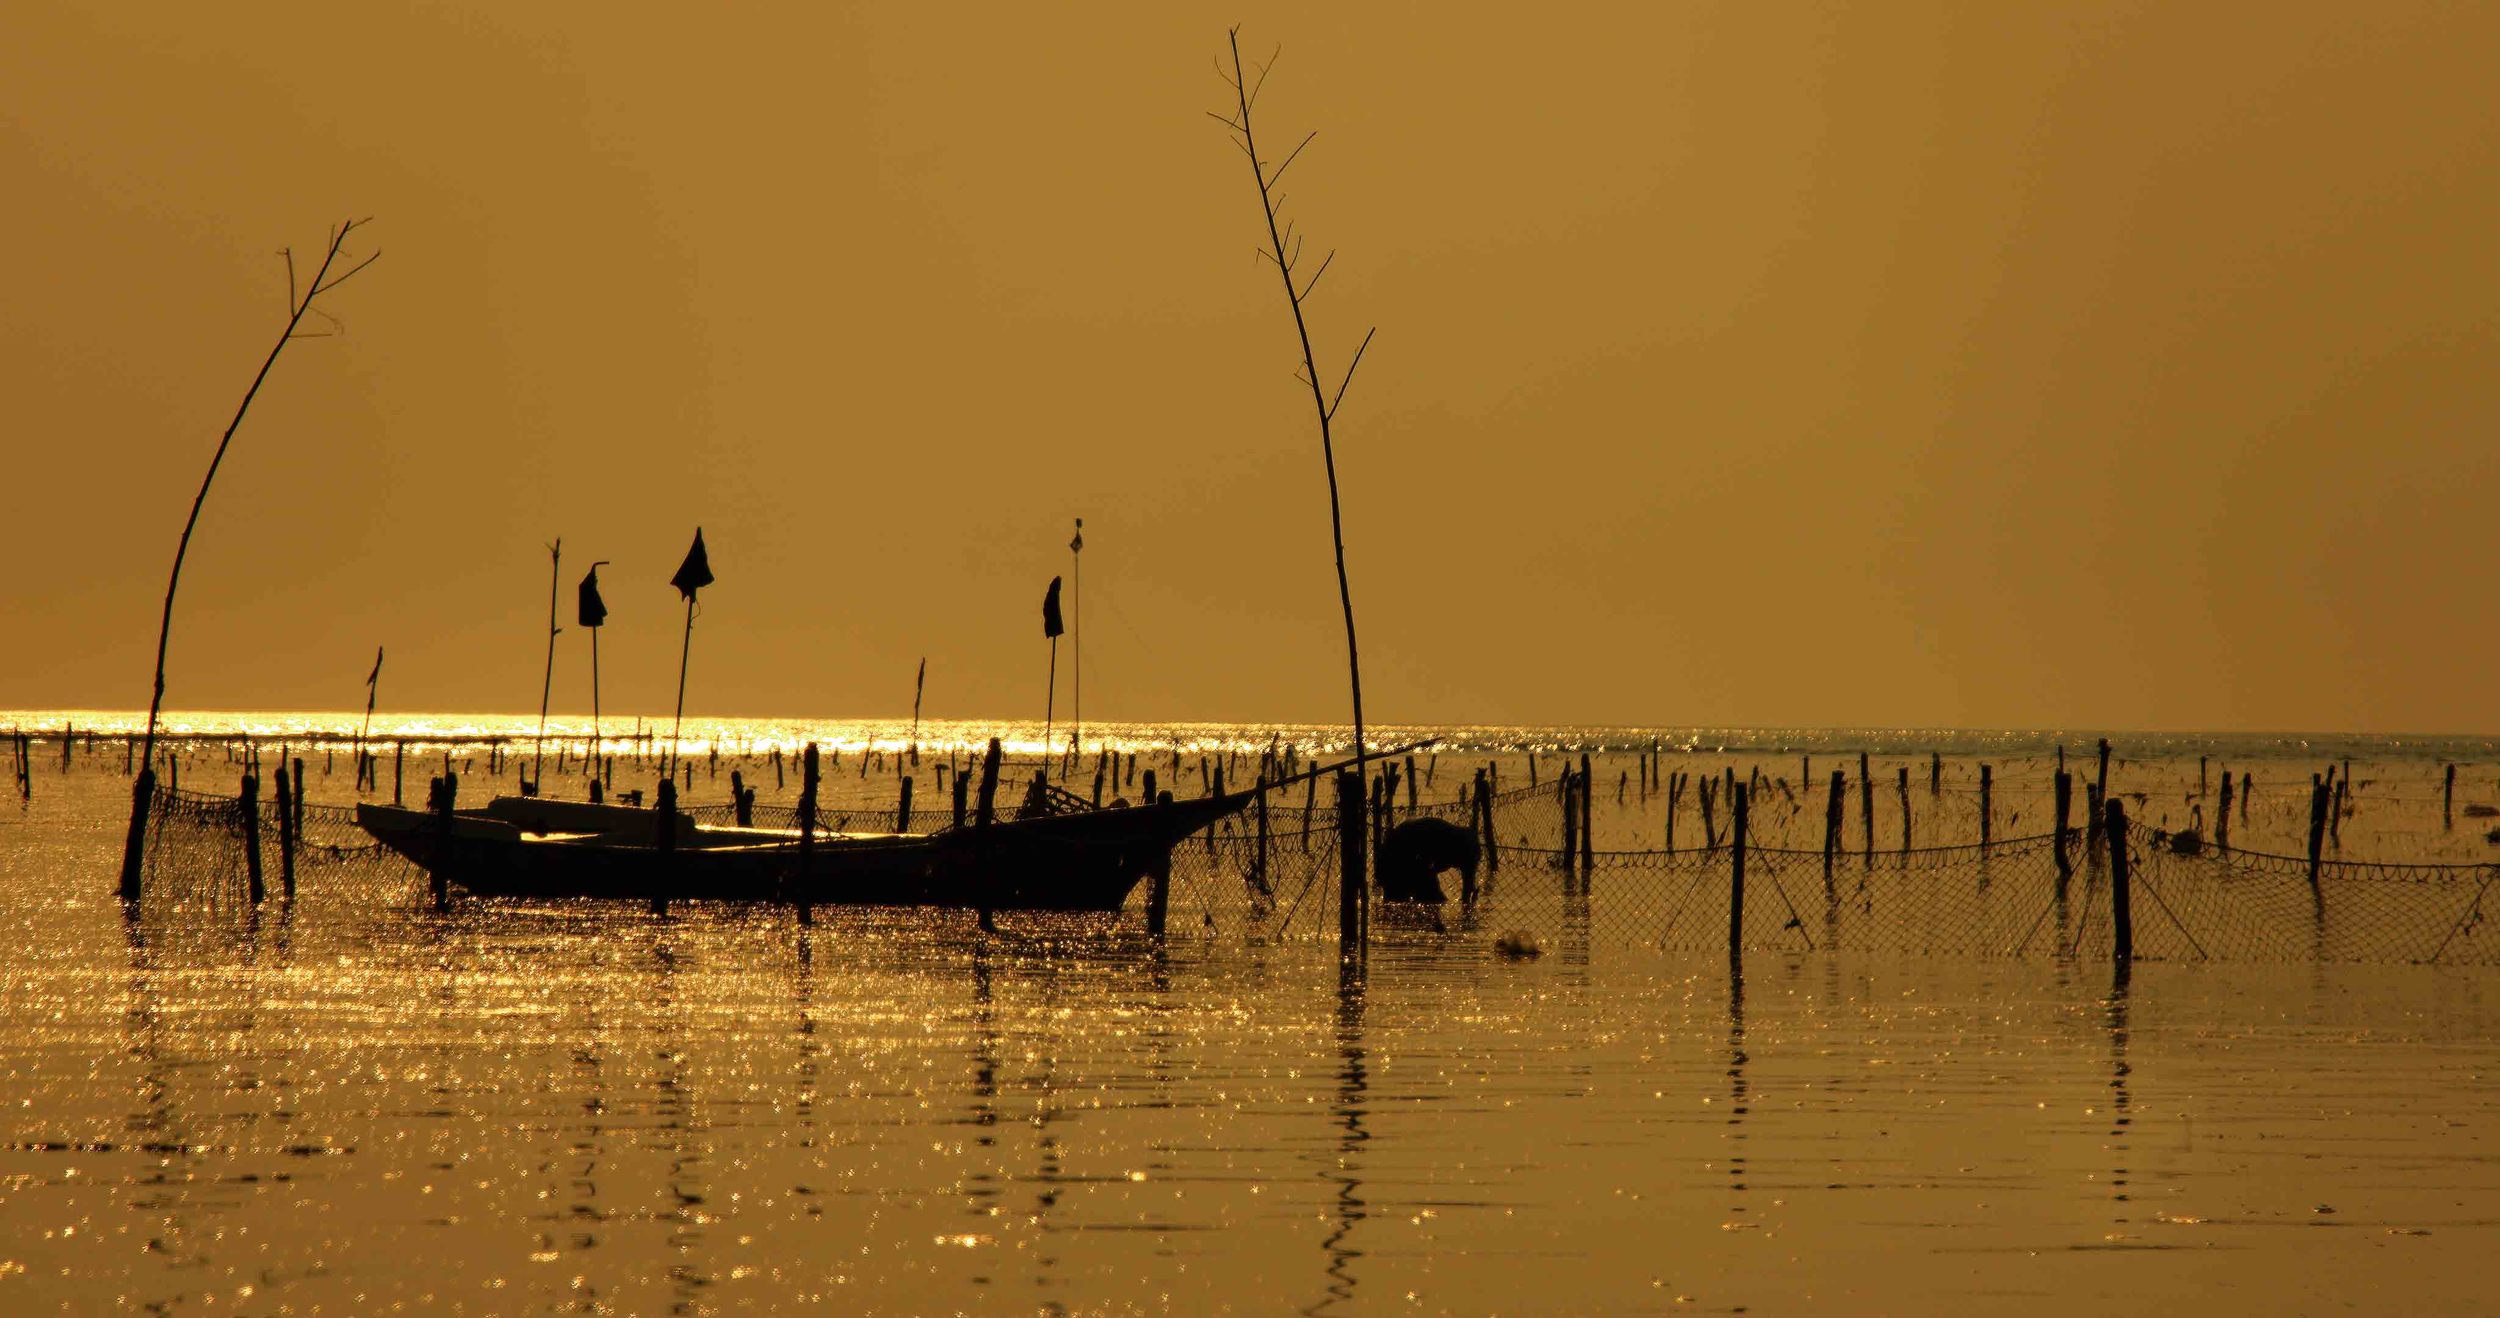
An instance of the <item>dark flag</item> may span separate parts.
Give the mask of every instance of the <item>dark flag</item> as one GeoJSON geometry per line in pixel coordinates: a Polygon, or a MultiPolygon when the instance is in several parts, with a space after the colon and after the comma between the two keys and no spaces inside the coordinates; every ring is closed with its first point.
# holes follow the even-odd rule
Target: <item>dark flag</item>
{"type": "Polygon", "coordinates": [[[1061,578],[1054,576],[1048,587],[1043,604],[1043,623],[1046,638],[1054,639],[1064,633],[1060,604],[1061,578]]]}
{"type": "Polygon", "coordinates": [[[578,624],[586,628],[596,628],[602,625],[607,614],[607,610],[599,592],[596,574],[596,563],[578,585],[578,624]]]}
{"type": "Polygon", "coordinates": [[[378,646],[375,663],[367,679],[367,684],[370,690],[377,687],[379,674],[383,661],[383,648],[378,646]]]}
{"type": "Polygon", "coordinates": [[[708,559],[701,530],[698,528],[692,547],[670,583],[687,599],[692,600],[699,589],[713,583],[714,577],[708,565],[708,559]]]}

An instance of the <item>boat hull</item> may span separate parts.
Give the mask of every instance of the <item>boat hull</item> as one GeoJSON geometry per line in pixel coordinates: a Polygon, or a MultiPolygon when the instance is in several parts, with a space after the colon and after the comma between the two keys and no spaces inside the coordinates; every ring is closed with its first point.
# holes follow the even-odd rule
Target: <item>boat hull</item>
{"type": "Polygon", "coordinates": [[[567,807],[542,819],[509,802],[443,819],[422,811],[368,804],[358,806],[358,824],[390,850],[476,895],[510,897],[804,902],[819,905],[894,905],[1075,912],[1116,912],[1141,880],[1169,867],[1172,845],[1242,808],[1247,794],[1011,821],[921,835],[818,835],[804,860],[794,831],[678,826],[675,846],[659,848],[656,812],[609,806],[593,818],[567,807]],[[539,831],[531,823],[592,831],[539,831]]]}

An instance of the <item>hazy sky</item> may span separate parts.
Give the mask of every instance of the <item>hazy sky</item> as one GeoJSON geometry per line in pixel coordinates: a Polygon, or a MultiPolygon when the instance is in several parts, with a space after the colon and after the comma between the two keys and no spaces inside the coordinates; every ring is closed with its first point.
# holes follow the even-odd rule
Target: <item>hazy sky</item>
{"type": "MultiPolygon", "coordinates": [[[[388,705],[520,710],[539,693],[550,538],[564,537],[566,593],[591,558],[607,559],[606,707],[666,710],[682,618],[667,580],[698,523],[718,572],[694,640],[690,712],[843,715],[907,711],[914,663],[927,655],[932,716],[1038,716],[1046,661],[1038,601],[1082,515],[1088,718],[1343,719],[1347,701],[1318,442],[1245,164],[1212,120],[1226,24],[1282,56],[1259,112],[1273,151],[1318,128],[1286,191],[1313,245],[1340,251],[1312,309],[1325,363],[1380,327],[1338,422],[1351,565],[1375,720],[2500,730],[2494,601],[2500,114],[2489,89],[2500,7],[2481,4],[1647,4],[1540,11],[1436,5],[203,5],[117,2],[0,7],[0,393],[12,565],[0,587],[0,706],[144,705],[163,573],[205,460],[285,313],[280,246],[316,250],[333,219],[369,215],[382,261],[334,296],[346,335],[292,345],[235,444],[192,547],[167,693],[174,708],[352,706],[376,643],[389,645],[388,705]]],[[[566,631],[555,703],[588,708],[586,642],[566,631]]]]}

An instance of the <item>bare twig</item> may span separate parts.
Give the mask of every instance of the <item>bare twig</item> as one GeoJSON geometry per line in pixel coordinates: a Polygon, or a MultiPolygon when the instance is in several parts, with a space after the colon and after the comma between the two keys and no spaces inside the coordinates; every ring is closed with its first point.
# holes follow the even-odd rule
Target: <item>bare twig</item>
{"type": "Polygon", "coordinates": [[[1300,299],[1307,301],[1312,291],[1326,272],[1333,260],[1335,253],[1333,249],[1324,259],[1320,267],[1303,286],[1299,295],[1300,299]]]}
{"type": "Polygon", "coordinates": [[[1284,173],[1316,136],[1317,130],[1312,130],[1275,170],[1269,173],[1267,177],[1269,186],[1273,187],[1281,178],[1284,173]]]}
{"type": "Polygon", "coordinates": [[[1350,384],[1352,377],[1376,331],[1376,326],[1366,332],[1366,334],[1350,362],[1338,389],[1326,408],[1326,414],[1332,418],[1340,405],[1346,389],[1350,384]]]}

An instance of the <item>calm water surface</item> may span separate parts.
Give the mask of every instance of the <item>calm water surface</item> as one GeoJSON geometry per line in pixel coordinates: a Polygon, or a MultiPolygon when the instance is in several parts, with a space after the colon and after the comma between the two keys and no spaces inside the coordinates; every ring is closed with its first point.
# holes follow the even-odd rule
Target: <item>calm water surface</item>
{"type": "Polygon", "coordinates": [[[2486,969],[2142,964],[2123,982],[2102,965],[1757,955],[1745,965],[1549,938],[1541,960],[1500,961],[1484,935],[1389,928],[1360,983],[1343,983],[1327,944],[1192,930],[1160,950],[1123,925],[1012,921],[993,939],[951,916],[825,914],[803,931],[782,911],[687,906],[665,921],[619,906],[465,904],[438,918],[380,887],[317,883],[257,916],[147,902],[132,919],[108,893],[127,781],[112,771],[45,772],[31,806],[0,805],[0,1023],[0,1309],[269,1313],[438,1311],[1305,1312],[2311,1312],[2493,1309],[2485,1261],[2500,1244],[2500,980],[2486,969]]]}

